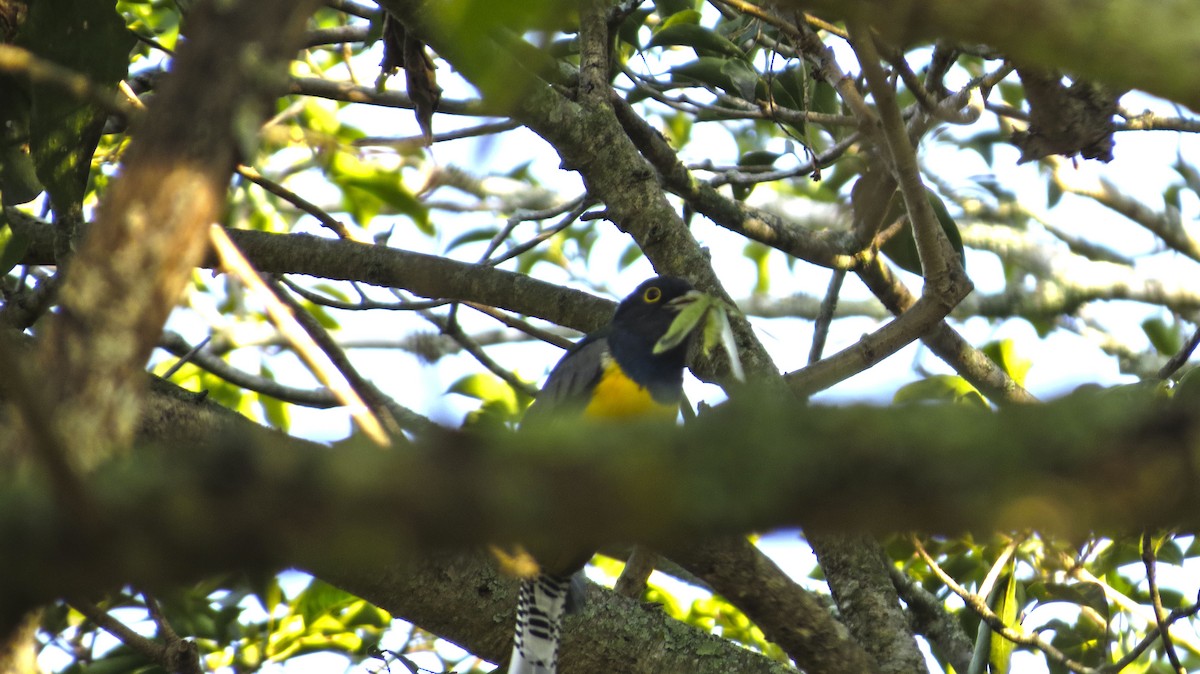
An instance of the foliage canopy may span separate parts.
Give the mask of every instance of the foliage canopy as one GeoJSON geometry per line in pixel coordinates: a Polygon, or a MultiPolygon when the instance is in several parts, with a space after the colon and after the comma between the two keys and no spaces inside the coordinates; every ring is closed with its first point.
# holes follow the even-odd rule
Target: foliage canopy
{"type": "MultiPolygon", "coordinates": [[[[841,447],[813,464],[861,461],[863,481],[877,455],[830,440],[839,435],[916,452],[954,447],[995,461],[977,470],[1064,484],[1052,499],[956,483],[949,459],[895,487],[894,512],[875,520],[928,522],[940,503],[969,503],[976,532],[869,535],[820,527],[744,538],[787,485],[727,498],[721,479],[769,455],[767,447],[734,447],[694,484],[712,502],[693,513],[717,538],[662,534],[664,554],[607,544],[591,569],[617,591],[590,588],[588,606],[568,624],[564,671],[923,671],[1178,672],[1200,670],[1195,566],[1200,544],[1186,529],[1110,530],[1081,516],[1145,504],[1128,495],[1184,484],[1160,500],[1175,509],[1195,499],[1191,447],[1199,375],[1187,365],[1200,298],[1192,282],[1200,248],[1188,225],[1200,209],[1200,174],[1191,158],[1196,83],[1159,46],[1195,45],[1194,23],[1147,9],[1137,43],[1111,33],[1130,3],[1041,2],[1045,23],[999,13],[992,3],[930,3],[930,13],[867,2],[755,3],[742,0],[431,0],[87,3],[0,1],[0,198],[3,202],[0,368],[8,411],[0,428],[6,542],[65,574],[25,580],[4,571],[29,566],[0,552],[0,671],[258,671],[280,664],[299,672],[310,655],[369,671],[488,671],[506,655],[517,555],[413,550],[428,528],[377,529],[372,508],[406,502],[378,494],[380,480],[334,462],[374,441],[414,462],[461,467],[462,499],[480,510],[440,513],[442,527],[488,532],[587,530],[587,512],[570,493],[613,482],[628,490],[586,506],[646,523],[670,510],[633,507],[672,493],[661,470],[672,440],[647,437],[647,459],[583,469],[529,441],[530,476],[485,490],[467,468],[522,416],[555,349],[607,320],[611,299],[653,271],[684,276],[711,295],[704,338],[692,358],[693,391],[715,403],[769,392],[772,405],[841,404],[868,386],[892,408],[835,417],[866,422],[779,441],[806,453],[841,447]],[[202,455],[196,488],[163,497],[152,542],[105,518],[151,490],[175,452],[202,455]],[[1111,435],[1145,454],[1103,454],[1092,467],[1079,451],[1035,462],[1017,448],[1078,446],[1118,424],[1111,435]],[[970,421],[1024,404],[1040,423],[985,437],[970,421]],[[296,502],[280,505],[263,485],[287,474],[296,502]],[[255,503],[246,493],[263,495],[253,518],[223,511],[219,502],[255,503]],[[575,485],[538,482],[552,471],[584,471],[575,485]],[[1040,523],[1045,529],[993,531],[985,522],[1040,523]],[[1054,419],[1079,409],[1113,411],[1104,419],[1054,419]],[[1083,383],[1068,407],[1039,402],[1083,383]],[[779,570],[812,552],[816,559],[791,577],[779,570]],[[348,500],[359,508],[327,509],[324,500],[348,500]],[[525,513],[523,502],[566,504],[525,513]],[[114,474],[129,482],[121,504],[114,474]]],[[[866,530],[885,497],[829,505],[866,530]]],[[[401,523],[406,513],[378,512],[381,523],[401,523]]],[[[407,480],[415,513],[423,486],[407,480]]]]}

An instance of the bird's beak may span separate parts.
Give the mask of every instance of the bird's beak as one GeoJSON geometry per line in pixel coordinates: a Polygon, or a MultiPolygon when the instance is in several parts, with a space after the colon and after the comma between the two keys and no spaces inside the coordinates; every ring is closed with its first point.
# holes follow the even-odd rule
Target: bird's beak
{"type": "Polygon", "coordinates": [[[685,307],[705,296],[701,291],[693,289],[681,296],[673,299],[668,302],[668,306],[675,311],[680,311],[685,307]]]}

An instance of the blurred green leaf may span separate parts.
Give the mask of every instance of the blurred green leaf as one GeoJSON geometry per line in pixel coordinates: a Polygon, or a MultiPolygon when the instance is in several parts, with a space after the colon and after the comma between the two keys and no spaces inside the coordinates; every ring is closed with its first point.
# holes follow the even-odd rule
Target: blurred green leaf
{"type": "Polygon", "coordinates": [[[1192,368],[1185,373],[1176,384],[1173,390],[1173,400],[1180,404],[1196,404],[1200,403],[1200,368],[1192,368]]]}
{"type": "MultiPolygon", "coordinates": [[[[10,227],[5,227],[0,233],[0,246],[4,247],[0,255],[0,277],[7,275],[23,258],[32,243],[31,239],[25,234],[13,231],[10,227]]],[[[0,213],[0,222],[5,217],[0,213]]]]}
{"type": "MultiPolygon", "coordinates": [[[[258,394],[257,398],[265,419],[271,426],[284,432],[288,431],[291,425],[291,404],[264,394],[258,394]]],[[[261,375],[268,379],[274,380],[273,374],[264,365],[261,375]]]]}
{"type": "Polygon", "coordinates": [[[687,8],[673,13],[665,17],[661,24],[655,28],[655,34],[681,25],[698,25],[702,17],[701,13],[697,10],[693,8],[687,8]]]}
{"type": "Polygon", "coordinates": [[[635,262],[643,257],[641,248],[635,243],[629,243],[617,262],[617,267],[618,271],[626,269],[635,262]]]}
{"type": "MultiPolygon", "coordinates": [[[[650,47],[681,46],[691,47],[700,56],[712,54],[726,56],[739,57],[743,55],[740,49],[734,44],[710,29],[694,23],[681,22],[665,26],[654,34],[646,46],[650,47]]],[[[672,21],[683,14],[683,12],[672,17],[672,21]]]]}
{"type": "Polygon", "coordinates": [[[1104,590],[1099,584],[1091,582],[1069,583],[1071,584],[1049,582],[1049,583],[1036,582],[1030,584],[1027,589],[1028,595],[1042,604],[1062,602],[1088,607],[1104,620],[1108,620],[1110,616],[1110,607],[1104,590]]]}
{"type": "Polygon", "coordinates": [[[1158,317],[1152,317],[1143,321],[1141,326],[1149,341],[1160,354],[1166,356],[1172,356],[1182,348],[1183,335],[1178,324],[1169,325],[1162,319],[1158,317]]]}
{"type": "Polygon", "coordinates": [[[693,0],[654,0],[654,4],[656,12],[661,19],[665,20],[677,13],[688,11],[694,11],[696,4],[693,0]]]}
{"type": "Polygon", "coordinates": [[[841,109],[840,100],[836,91],[833,87],[822,79],[818,78],[813,78],[812,84],[811,103],[810,111],[833,115],[841,114],[841,109]]]}
{"type": "MultiPolygon", "coordinates": [[[[914,274],[922,274],[918,249],[913,234],[911,224],[905,224],[880,249],[898,266],[914,274]]],[[[965,251],[957,224],[949,214],[941,197],[927,187],[927,197],[941,228],[961,261],[965,268],[965,251]]],[[[903,200],[898,191],[893,199],[889,213],[884,219],[886,224],[905,214],[903,200]]]]}
{"type": "Polygon", "coordinates": [[[332,181],[344,190],[343,205],[359,225],[366,227],[374,217],[387,206],[410,218],[420,231],[428,235],[433,235],[435,231],[430,221],[427,207],[405,188],[399,173],[370,164],[346,153],[336,153],[329,176],[332,181]]]}
{"type": "Polygon", "coordinates": [[[750,242],[744,248],[743,255],[755,263],[756,271],[756,281],[752,293],[763,295],[769,293],[770,281],[770,259],[772,248],[757,242],[750,242]]]}
{"type": "MultiPolygon", "coordinates": [[[[26,48],[36,55],[84,75],[98,88],[115,92],[117,83],[127,74],[130,52],[136,41],[115,9],[115,2],[76,2],[72,0],[39,0],[30,5],[28,16],[17,37],[16,44],[26,48]]],[[[89,102],[65,95],[59,88],[35,83],[30,86],[29,145],[38,180],[46,187],[56,210],[61,214],[75,213],[79,217],[94,153],[108,113],[89,102]]]]}
{"type": "Polygon", "coordinates": [[[990,342],[984,345],[981,350],[1020,386],[1024,386],[1026,376],[1032,364],[1030,360],[1017,356],[1015,343],[1011,338],[990,342]]]}
{"type": "Polygon", "coordinates": [[[7,207],[26,203],[37,197],[44,190],[37,176],[33,159],[30,154],[29,133],[31,100],[28,86],[17,77],[8,75],[0,75],[0,202],[7,207]]]}
{"type": "Polygon", "coordinates": [[[622,22],[617,31],[618,38],[622,41],[637,48],[641,47],[639,35],[641,30],[645,25],[647,19],[653,10],[647,9],[638,9],[631,13],[622,22]]]}
{"type": "Polygon", "coordinates": [[[729,95],[751,101],[755,100],[755,90],[759,82],[759,75],[753,67],[742,60],[713,57],[700,57],[694,61],[670,68],[672,81],[684,83],[692,83],[719,90],[729,95]]]}
{"type": "Polygon", "coordinates": [[[494,226],[486,226],[472,229],[457,236],[448,243],[444,248],[444,252],[448,253],[457,248],[463,245],[484,241],[491,241],[500,230],[494,226]]]}
{"type": "Polygon", "coordinates": [[[899,388],[894,395],[893,402],[899,404],[923,402],[953,402],[985,409],[989,408],[987,401],[969,382],[957,375],[934,375],[905,385],[899,388]]]}

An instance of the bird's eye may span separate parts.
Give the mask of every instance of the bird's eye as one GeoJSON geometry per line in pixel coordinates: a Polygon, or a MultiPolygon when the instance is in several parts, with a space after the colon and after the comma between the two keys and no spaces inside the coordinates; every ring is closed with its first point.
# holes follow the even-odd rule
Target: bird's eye
{"type": "Polygon", "coordinates": [[[662,293],[659,287],[651,286],[644,291],[643,296],[644,301],[648,303],[654,303],[660,301],[662,293]]]}

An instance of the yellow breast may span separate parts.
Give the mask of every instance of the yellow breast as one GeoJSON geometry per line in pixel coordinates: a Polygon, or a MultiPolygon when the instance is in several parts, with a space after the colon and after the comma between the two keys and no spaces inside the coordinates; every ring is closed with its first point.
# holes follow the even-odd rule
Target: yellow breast
{"type": "Polygon", "coordinates": [[[607,358],[599,381],[584,412],[585,417],[600,419],[624,419],[632,417],[648,417],[674,420],[678,412],[678,406],[665,404],[655,400],[647,389],[641,386],[625,375],[614,359],[607,358]]]}

